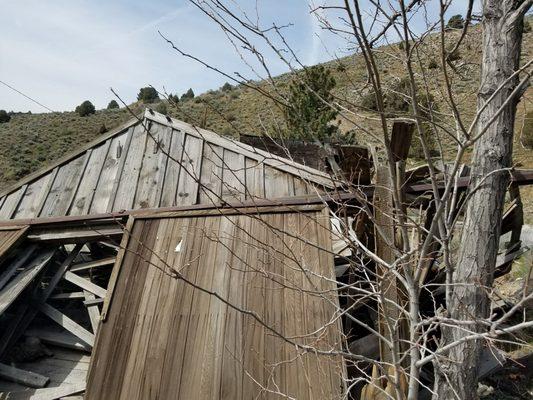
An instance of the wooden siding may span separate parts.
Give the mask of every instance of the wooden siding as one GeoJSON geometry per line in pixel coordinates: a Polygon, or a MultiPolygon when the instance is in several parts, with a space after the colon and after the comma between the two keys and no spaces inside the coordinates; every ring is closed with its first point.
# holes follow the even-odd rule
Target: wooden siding
{"type": "Polygon", "coordinates": [[[322,188],[332,187],[332,182],[324,173],[220,136],[212,132],[198,129],[182,122],[168,119],[160,114],[147,112],[144,119],[124,127],[112,135],[107,134],[98,142],[58,164],[21,182],[19,186],[5,192],[0,199],[0,220],[104,213],[125,210],[199,204],[219,204],[224,201],[240,201],[265,198],[272,199],[304,194],[316,190],[310,186],[322,188]]]}
{"type": "MultiPolygon", "coordinates": [[[[10,249],[18,243],[24,238],[28,227],[26,226],[22,226],[20,227],[0,228],[0,261],[4,258],[10,249]]],[[[0,271],[0,277],[2,272],[0,271]]]]}
{"type": "Polygon", "coordinates": [[[253,210],[186,212],[130,219],[128,230],[115,266],[103,317],[97,336],[88,379],[86,399],[229,399],[280,398],[274,392],[286,393],[287,398],[310,399],[338,399],[342,395],[344,367],[341,356],[324,356],[297,346],[310,346],[323,351],[341,350],[339,323],[335,319],[337,299],[327,213],[319,207],[281,212],[279,206],[262,215],[253,210]],[[240,312],[234,308],[248,311],[258,317],[240,312]],[[285,341],[278,333],[292,342],[285,341]]]}

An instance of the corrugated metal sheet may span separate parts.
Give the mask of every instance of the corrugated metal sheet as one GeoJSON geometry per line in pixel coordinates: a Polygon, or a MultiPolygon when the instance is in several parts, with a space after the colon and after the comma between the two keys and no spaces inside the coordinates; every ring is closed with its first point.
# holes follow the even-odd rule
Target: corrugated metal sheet
{"type": "Polygon", "coordinates": [[[277,398],[276,392],[300,399],[339,399],[342,392],[344,366],[341,358],[307,351],[305,345],[323,351],[341,350],[340,323],[335,318],[337,300],[327,212],[315,206],[296,209],[273,208],[261,214],[251,209],[171,213],[134,220],[128,227],[130,234],[123,240],[123,250],[113,272],[114,288],[108,300],[106,321],[100,325],[89,373],[86,399],[233,399],[277,398]]]}
{"type": "Polygon", "coordinates": [[[64,158],[47,170],[33,174],[12,187],[5,190],[0,198],[0,220],[72,215],[84,215],[143,208],[154,208],[181,205],[206,204],[262,198],[270,199],[305,194],[316,191],[311,186],[332,187],[331,179],[324,173],[205,130],[199,129],[179,121],[168,119],[163,115],[146,111],[144,121],[135,121],[111,134],[106,135],[70,156],[64,158]]]}

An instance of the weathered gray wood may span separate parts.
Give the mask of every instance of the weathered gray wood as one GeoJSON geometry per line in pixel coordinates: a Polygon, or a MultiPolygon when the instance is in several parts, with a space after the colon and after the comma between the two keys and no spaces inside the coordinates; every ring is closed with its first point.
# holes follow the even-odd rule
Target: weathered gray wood
{"type": "Polygon", "coordinates": [[[48,344],[70,349],[83,351],[90,352],[93,346],[90,346],[73,335],[69,331],[60,332],[46,328],[45,326],[40,328],[34,328],[26,330],[25,335],[39,338],[43,342],[48,344]]]}
{"type": "MultiPolygon", "coordinates": [[[[98,305],[88,305],[87,308],[93,332],[96,336],[98,326],[100,319],[100,313],[98,307],[98,305]]],[[[95,300],[96,298],[94,294],[88,291],[84,290],[85,298],[86,302],[87,301],[95,300]]]]}
{"type": "Polygon", "coordinates": [[[110,198],[108,202],[107,209],[108,212],[112,212],[115,202],[118,191],[119,186],[124,172],[124,167],[127,157],[133,136],[134,132],[134,128],[132,126],[126,133],[126,140],[123,148],[119,147],[117,157],[119,161],[117,169],[117,175],[110,194],[110,198]]]}
{"type": "Polygon", "coordinates": [[[92,150],[90,157],[78,189],[76,195],[73,200],[70,211],[70,215],[83,215],[88,213],[103,168],[105,163],[105,160],[111,144],[110,138],[108,141],[92,150]]]}
{"type": "Polygon", "coordinates": [[[177,130],[173,130],[171,139],[169,157],[167,164],[161,198],[160,205],[161,207],[176,206],[176,195],[178,182],[179,180],[185,135],[182,131],[177,130]]]}
{"type": "Polygon", "coordinates": [[[105,237],[114,237],[121,236],[123,232],[120,227],[111,227],[107,226],[105,227],[90,227],[75,229],[67,229],[63,231],[55,231],[57,230],[31,233],[27,236],[27,240],[39,242],[47,242],[74,243],[83,242],[83,243],[105,237]]]}
{"type": "Polygon", "coordinates": [[[133,205],[136,189],[138,181],[147,139],[147,133],[143,125],[136,125],[133,130],[130,144],[129,144],[127,153],[122,155],[124,162],[122,166],[122,174],[116,192],[116,197],[112,206],[108,207],[109,211],[114,210],[131,209],[133,205]]]}
{"type": "Polygon", "coordinates": [[[72,196],[74,195],[86,159],[85,155],[82,155],[58,169],[57,175],[41,211],[39,216],[44,217],[56,215],[64,215],[68,210],[72,196]]]}
{"type": "Polygon", "coordinates": [[[246,173],[245,175],[246,179],[246,200],[265,199],[265,194],[264,169],[263,164],[253,159],[247,158],[245,159],[246,173]]]}
{"type": "Polygon", "coordinates": [[[78,174],[77,180],[74,185],[73,184],[74,189],[69,197],[68,201],[66,202],[67,206],[64,214],[70,214],[70,211],[73,206],[74,201],[76,197],[82,181],[84,177],[87,170],[88,165],[91,158],[93,149],[89,149],[85,154],[83,163],[78,174]]]}
{"type": "Polygon", "coordinates": [[[94,336],[93,334],[71,319],[53,307],[46,303],[44,303],[39,306],[39,310],[49,317],[55,322],[64,328],[83,341],[91,346],[94,346],[94,336]]]}
{"type": "Polygon", "coordinates": [[[81,271],[98,267],[113,265],[116,259],[116,257],[109,257],[103,259],[92,261],[85,263],[73,265],[70,269],[71,272],[81,271]]]}
{"type": "Polygon", "coordinates": [[[59,300],[68,299],[84,299],[85,297],[84,293],[82,292],[69,292],[67,293],[61,293],[53,295],[50,296],[49,299],[59,300]]]}
{"type": "Polygon", "coordinates": [[[196,204],[198,192],[198,182],[200,179],[201,158],[202,152],[203,141],[195,136],[186,135],[183,153],[178,184],[177,188],[176,205],[189,205],[196,204]]]}
{"type": "Polygon", "coordinates": [[[163,127],[154,123],[149,133],[147,139],[146,149],[143,156],[143,162],[140,171],[133,209],[154,207],[158,207],[161,195],[166,167],[168,159],[167,153],[169,152],[170,142],[170,128],[163,127]]]}
{"type": "Polygon", "coordinates": [[[53,250],[49,250],[38,256],[26,267],[24,271],[20,273],[7,284],[0,293],[0,315],[2,315],[5,311],[16,299],[32,281],[42,270],[47,264],[53,256],[54,252],[53,250]]]}
{"type": "Polygon", "coordinates": [[[0,363],[0,378],[6,379],[9,381],[17,383],[33,388],[40,388],[45,387],[50,380],[48,377],[18,368],[13,367],[13,366],[0,363]]]}
{"type": "Polygon", "coordinates": [[[244,156],[241,154],[233,152],[228,150],[224,150],[223,178],[222,187],[222,199],[225,201],[245,201],[245,163],[244,156]]]}
{"type": "Polygon", "coordinates": [[[40,388],[44,387],[48,383],[50,379],[48,377],[32,372],[21,369],[8,365],[0,363],[0,377],[7,380],[17,383],[19,383],[32,388],[40,388]]]}
{"type": "Polygon", "coordinates": [[[199,204],[220,204],[220,200],[222,191],[223,166],[223,148],[207,143],[203,147],[203,154],[200,177],[201,185],[199,189],[199,204]]]}
{"type": "Polygon", "coordinates": [[[14,274],[28,259],[36,249],[36,245],[29,245],[21,255],[20,253],[14,261],[9,265],[7,267],[0,275],[0,291],[6,285],[9,280],[14,274]]]}
{"type": "Polygon", "coordinates": [[[64,279],[78,286],[83,289],[92,293],[104,299],[106,295],[106,289],[102,288],[88,280],[77,275],[67,270],[64,275],[64,279]]]}
{"type": "Polygon", "coordinates": [[[37,389],[30,391],[11,392],[5,393],[0,393],[0,400],[53,400],[63,398],[63,397],[82,392],[85,390],[85,385],[84,381],[79,383],[62,385],[58,387],[50,388],[37,389]]]}
{"type": "Polygon", "coordinates": [[[121,152],[127,139],[127,134],[125,133],[113,138],[111,142],[109,150],[104,163],[94,195],[90,209],[90,213],[103,213],[107,211],[107,206],[109,202],[118,170],[118,166],[119,160],[117,156],[122,155],[121,152]]]}
{"type": "Polygon", "coordinates": [[[26,191],[27,185],[23,185],[19,190],[8,195],[5,201],[0,210],[0,219],[11,219],[23,197],[26,191]]]}
{"type": "Polygon", "coordinates": [[[90,299],[83,301],[84,305],[88,307],[90,307],[102,304],[106,301],[105,300],[104,298],[93,298],[95,299],[90,299]]]}

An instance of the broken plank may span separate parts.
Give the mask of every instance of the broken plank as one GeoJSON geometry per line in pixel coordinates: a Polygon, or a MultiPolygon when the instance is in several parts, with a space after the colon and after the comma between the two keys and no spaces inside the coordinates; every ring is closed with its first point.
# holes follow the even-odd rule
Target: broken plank
{"type": "Polygon", "coordinates": [[[74,265],[70,268],[70,271],[74,272],[103,266],[113,265],[115,262],[116,257],[109,257],[99,260],[97,260],[85,263],[74,265]]]}
{"type": "Polygon", "coordinates": [[[58,346],[64,348],[83,351],[91,352],[91,346],[78,339],[78,338],[67,331],[63,332],[58,331],[50,329],[42,328],[37,329],[33,327],[32,329],[28,329],[25,333],[26,336],[31,336],[39,338],[43,342],[52,345],[58,346]]]}
{"type": "Polygon", "coordinates": [[[48,377],[32,372],[24,370],[8,365],[0,363],[0,376],[1,378],[33,388],[41,388],[45,386],[50,380],[48,377]]]}
{"type": "Polygon", "coordinates": [[[67,271],[64,276],[64,279],[82,288],[83,289],[88,291],[104,299],[106,295],[106,290],[88,280],[77,275],[69,271],[67,271]]]}
{"type": "Polygon", "coordinates": [[[94,345],[94,336],[93,334],[71,319],[53,307],[45,303],[44,303],[39,306],[40,310],[54,321],[67,330],[82,340],[86,343],[92,346],[94,345]]]}
{"type": "Polygon", "coordinates": [[[0,290],[5,286],[10,279],[15,273],[28,259],[36,248],[36,245],[31,245],[25,250],[23,254],[17,257],[6,269],[0,276],[0,290]]]}
{"type": "Polygon", "coordinates": [[[68,384],[53,388],[38,389],[27,391],[22,391],[2,393],[0,395],[0,400],[53,400],[65,397],[71,395],[83,392],[86,386],[85,382],[81,382],[74,384],[68,384]]]}
{"type": "Polygon", "coordinates": [[[53,249],[45,252],[35,259],[32,262],[24,271],[19,274],[4,288],[0,294],[0,316],[9,307],[31,282],[42,270],[45,267],[52,257],[55,251],[53,249]]]}

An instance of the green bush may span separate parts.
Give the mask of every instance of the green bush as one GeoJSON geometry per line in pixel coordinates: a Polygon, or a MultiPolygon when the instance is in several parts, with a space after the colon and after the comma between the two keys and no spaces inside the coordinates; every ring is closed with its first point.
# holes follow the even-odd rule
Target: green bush
{"type": "Polygon", "coordinates": [[[108,105],[107,108],[109,110],[114,109],[118,109],[119,107],[119,105],[115,100],[111,100],[108,105]]]}
{"type": "Polygon", "coordinates": [[[533,111],[530,111],[526,114],[523,129],[521,136],[521,139],[522,143],[525,147],[533,149],[533,111]]]}
{"type": "Polygon", "coordinates": [[[155,102],[159,100],[159,95],[155,88],[154,88],[150,86],[149,87],[145,87],[141,88],[137,96],[137,100],[141,101],[146,104],[147,103],[151,103],[155,102]]]}
{"type": "Polygon", "coordinates": [[[159,113],[167,115],[168,113],[167,107],[166,103],[162,102],[161,102],[155,107],[155,111],[159,113]]]}
{"type": "Polygon", "coordinates": [[[90,101],[86,100],[78,106],[76,107],[75,111],[79,116],[84,117],[95,113],[95,108],[93,104],[90,101]]]}
{"type": "Polygon", "coordinates": [[[11,117],[5,110],[0,110],[0,123],[6,123],[10,121],[11,117]]]}
{"type": "Polygon", "coordinates": [[[196,96],[195,95],[193,91],[191,87],[189,90],[182,95],[180,100],[183,101],[190,100],[188,99],[192,99],[196,96]]]}
{"type": "Polygon", "coordinates": [[[465,22],[463,18],[460,14],[459,14],[451,17],[448,22],[446,27],[450,29],[462,29],[464,26],[465,22]]]}
{"type": "Polygon", "coordinates": [[[230,83],[226,82],[221,88],[222,91],[224,92],[228,92],[232,90],[233,88],[233,87],[230,83]]]}
{"type": "Polygon", "coordinates": [[[287,136],[293,138],[297,138],[305,140],[318,140],[324,142],[330,142],[336,134],[338,130],[338,124],[334,123],[339,112],[331,105],[335,99],[331,91],[336,87],[336,82],[330,71],[323,66],[319,65],[304,69],[294,77],[289,86],[288,103],[284,111],[284,118],[288,129],[287,136]]]}

